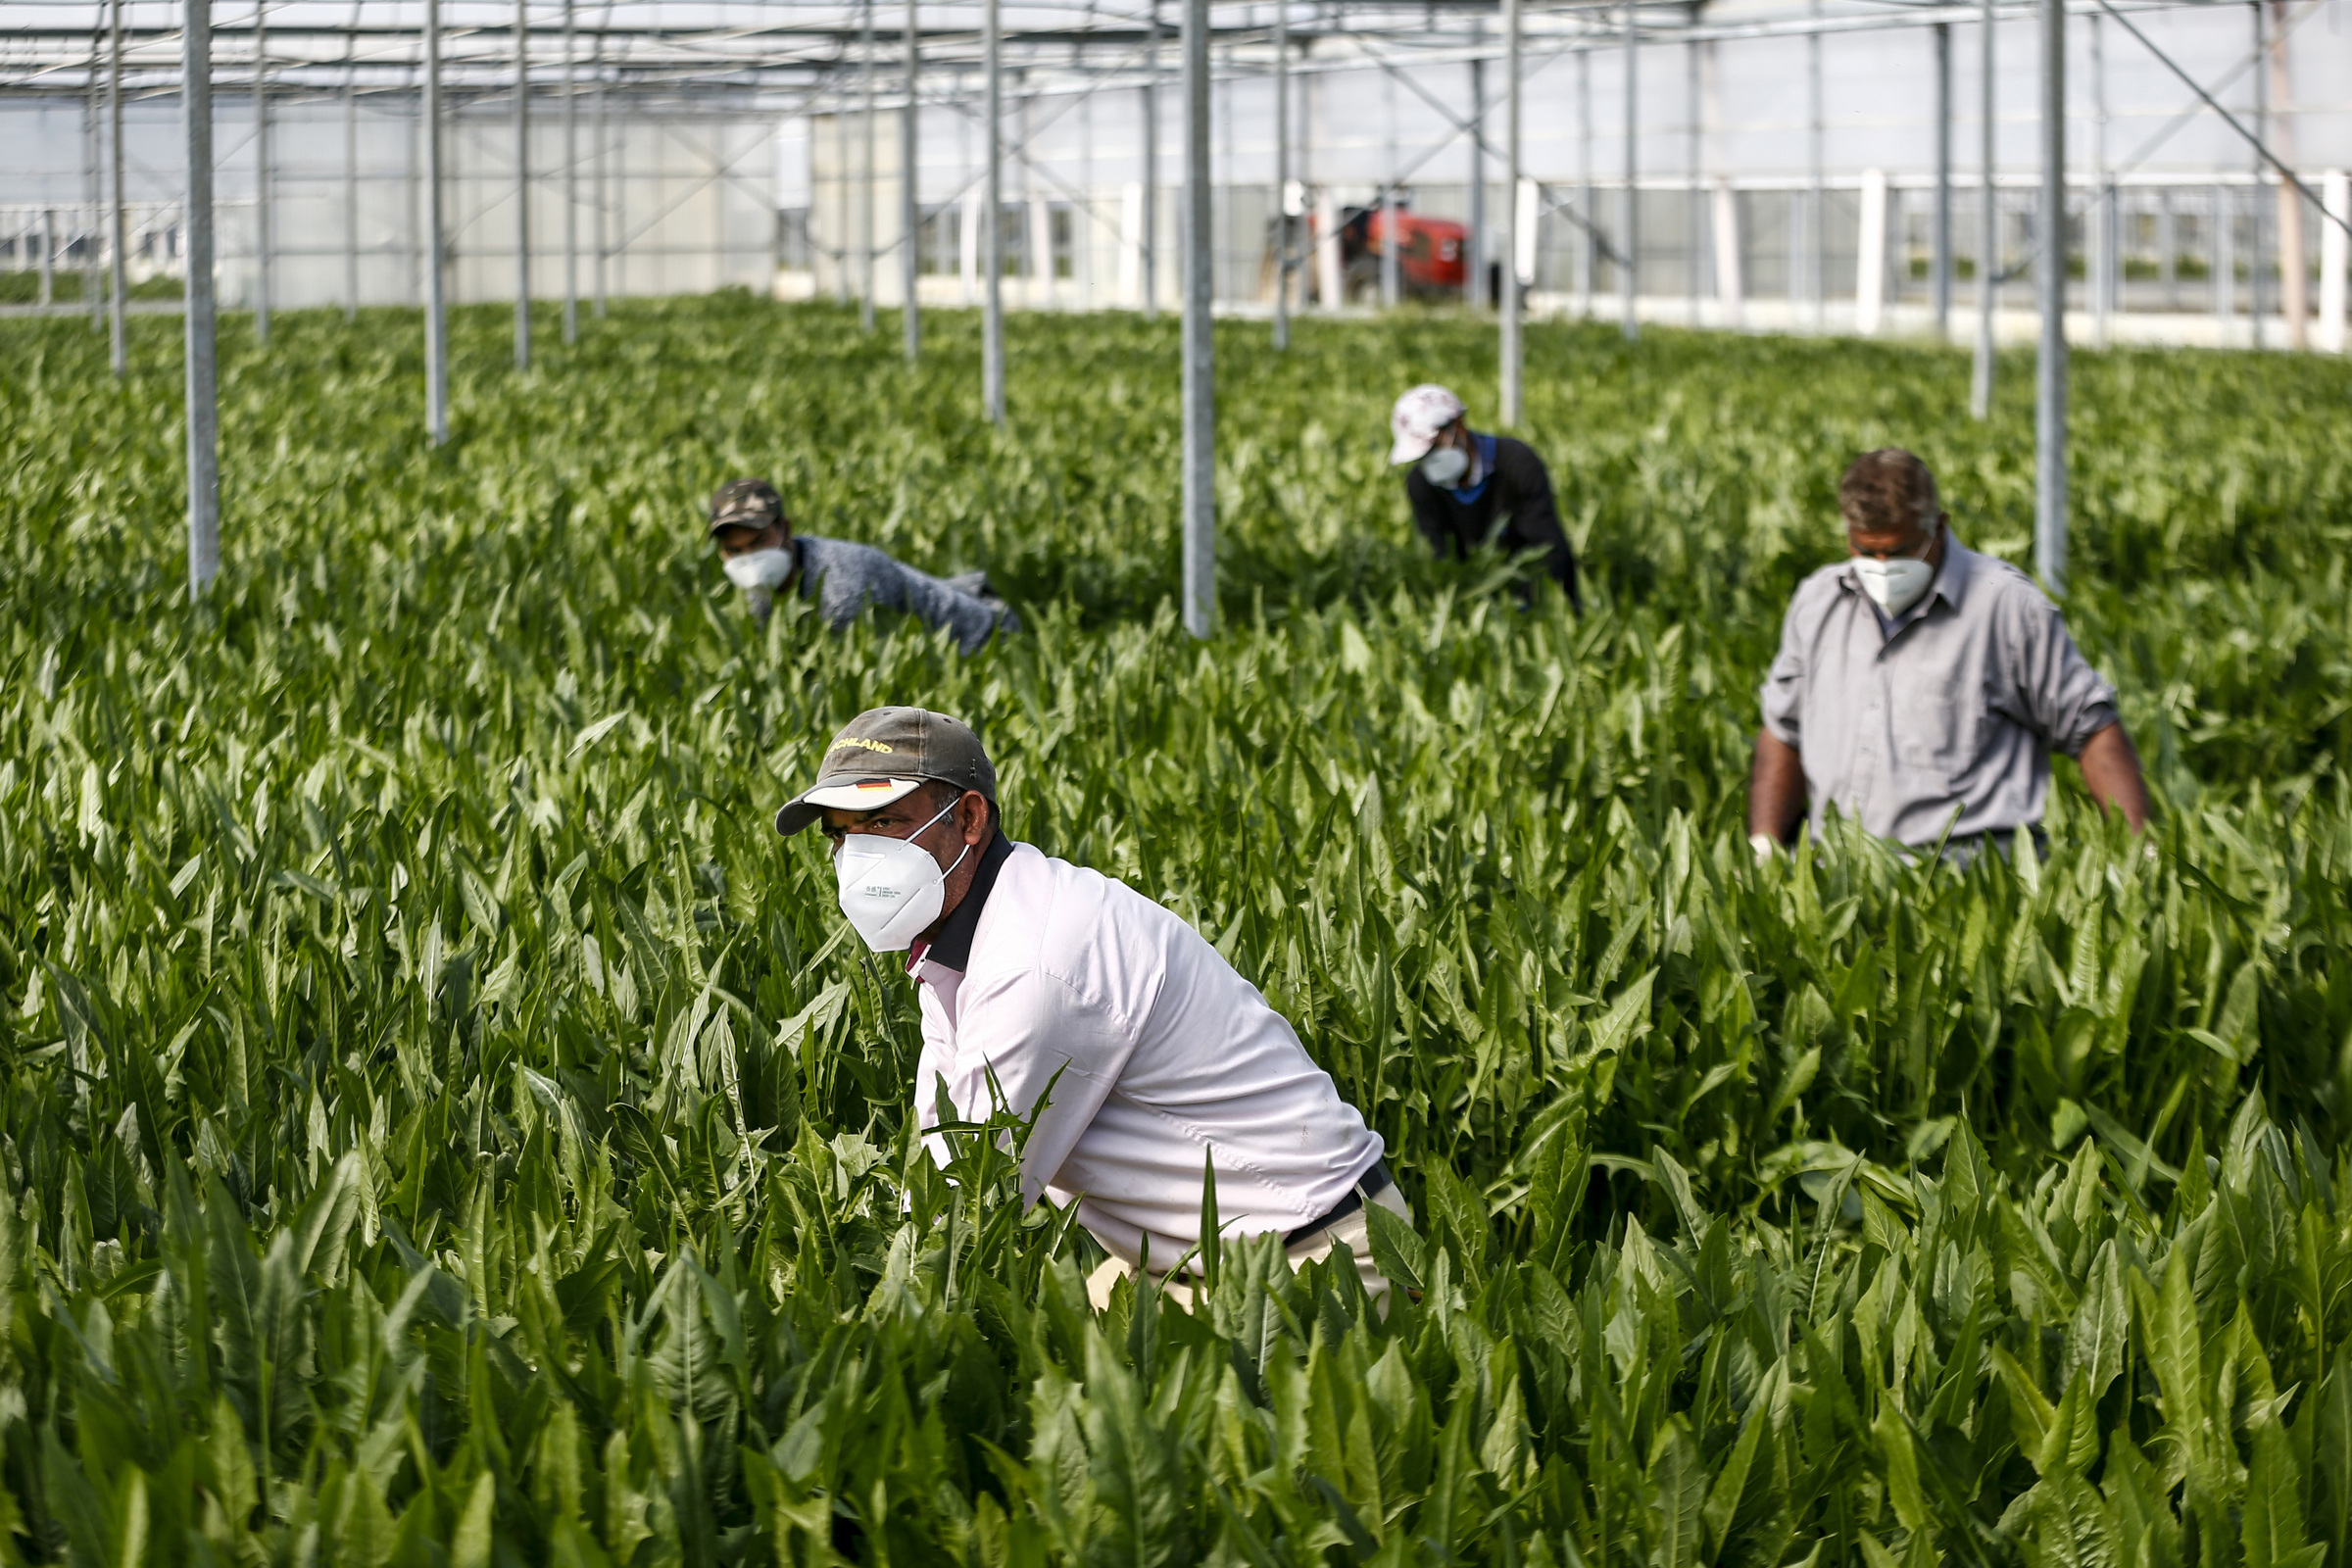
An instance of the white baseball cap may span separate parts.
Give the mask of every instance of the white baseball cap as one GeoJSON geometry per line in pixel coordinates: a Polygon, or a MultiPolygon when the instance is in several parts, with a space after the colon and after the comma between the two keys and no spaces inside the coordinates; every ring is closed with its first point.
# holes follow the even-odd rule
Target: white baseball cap
{"type": "Polygon", "coordinates": [[[1465,405],[1447,388],[1435,384],[1422,384],[1409,389],[1395,402],[1391,421],[1394,440],[1390,458],[1392,465],[1411,464],[1425,457],[1442,432],[1466,413],[1465,405]]]}

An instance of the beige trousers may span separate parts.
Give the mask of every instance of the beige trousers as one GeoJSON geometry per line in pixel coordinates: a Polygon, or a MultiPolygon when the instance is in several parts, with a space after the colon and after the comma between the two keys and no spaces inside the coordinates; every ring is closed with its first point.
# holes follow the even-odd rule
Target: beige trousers
{"type": "MultiPolygon", "coordinates": [[[[1365,1291],[1385,1317],[1391,1285],[1374,1262],[1368,1243],[1368,1223],[1361,1207],[1289,1249],[1286,1254],[1293,1268],[1327,1256],[1343,1241],[1352,1251],[1365,1291]]],[[[1135,1267],[1114,1255],[1098,1267],[1086,1280],[1090,1300],[1098,1312],[1107,1309],[1118,1281],[1136,1276],[1135,1267]]],[[[1182,1277],[1157,1276],[1169,1303],[1189,1311],[1192,1303],[1192,1286],[1182,1277]]],[[[1397,1186],[1393,1183],[1370,1200],[1411,1222],[1411,1212],[1397,1186]]]]}

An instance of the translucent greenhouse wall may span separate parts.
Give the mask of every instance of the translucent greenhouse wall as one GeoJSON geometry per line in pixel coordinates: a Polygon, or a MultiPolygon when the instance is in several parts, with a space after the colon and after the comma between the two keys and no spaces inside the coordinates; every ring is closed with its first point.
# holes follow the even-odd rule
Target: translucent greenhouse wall
{"type": "MultiPolygon", "coordinates": [[[[1633,55],[1636,239],[1625,223],[1627,51],[1611,39],[1530,38],[1526,78],[1526,190],[1513,192],[1489,155],[1477,259],[1492,276],[1506,209],[1535,215],[1517,260],[1537,312],[1617,312],[1621,252],[1634,250],[1636,312],[1645,318],[1791,330],[1917,329],[1931,318],[1936,30],[1922,26],[1788,34],[1803,15],[1724,0],[1703,13],[1718,31],[1754,24],[1757,35],[1646,41],[1633,55]]],[[[601,250],[608,292],[655,294],[742,285],[801,295],[901,294],[900,110],[890,99],[898,44],[886,26],[877,37],[880,113],[790,114],[782,98],[712,86],[667,100],[580,92],[576,150],[579,294],[594,295],[601,250]]],[[[2340,233],[2305,199],[2284,204],[2247,146],[2111,17],[2070,23],[2071,231],[2078,308],[2118,335],[2235,343],[2277,330],[2288,276],[2303,276],[2307,318],[2342,305],[2340,233]],[[2297,242],[2302,267],[2278,268],[2280,248],[2297,242]]],[[[1007,74],[1002,236],[1009,306],[1079,309],[1140,305],[1148,270],[1162,309],[1177,307],[1181,110],[1172,31],[1161,52],[1154,268],[1145,266],[1142,91],[1131,72],[1092,94],[1007,74]]],[[[1468,59],[1469,33],[1422,38],[1322,35],[1294,77],[1294,214],[1321,229],[1388,190],[1418,215],[1468,223],[1473,214],[1469,121],[1484,82],[1490,139],[1499,140],[1500,65],[1468,59]]],[[[416,303],[421,279],[418,99],[407,85],[345,96],[288,82],[272,95],[274,303],[416,303]]],[[[1954,316],[1970,313],[1980,265],[2002,271],[2000,331],[2031,329],[2038,51],[2033,21],[2020,15],[1994,28],[1997,231],[1989,254],[1979,231],[1981,25],[1950,24],[1954,316]]],[[[80,95],[0,98],[0,268],[31,271],[44,248],[62,276],[101,256],[91,105],[80,95]]],[[[1276,210],[1272,83],[1221,53],[1212,116],[1215,295],[1226,309],[1269,306],[1276,210]]],[[[975,303],[981,272],[977,80],[969,71],[926,80],[918,135],[919,288],[935,304],[975,303]]],[[[513,297],[515,198],[511,101],[495,90],[453,102],[448,131],[453,297],[463,301],[513,297]]],[[[2285,86],[2270,95],[2270,134],[2318,190],[2352,163],[2352,0],[2276,9],[2289,27],[2285,86]]],[[[133,278],[177,268],[180,131],[175,98],[137,98],[127,109],[133,278]]],[[[2204,6],[2132,12],[2133,24],[2255,123],[2252,10],[2204,6]]],[[[250,96],[217,96],[222,300],[233,309],[258,297],[257,152],[250,96]]],[[[539,92],[532,113],[533,293],[561,294],[565,153],[557,96],[539,92]]],[[[1378,278],[1335,265],[1328,246],[1311,253],[1297,283],[1303,305],[1376,301],[1378,278]]],[[[857,102],[854,74],[825,103],[857,102]]]]}
{"type": "MultiPolygon", "coordinates": [[[[1777,329],[1916,329],[1932,321],[1936,32],[1910,28],[1644,43],[1634,55],[1637,313],[1645,318],[1777,329]]],[[[2251,341],[2257,298],[2278,330],[2281,216],[2276,177],[2257,175],[2253,151],[2111,18],[2070,24],[2070,233],[2078,310],[2098,314],[2116,334],[2196,342],[2251,341]]],[[[1142,90],[1125,83],[1088,95],[1006,92],[1002,224],[1008,305],[1076,308],[1141,303],[1142,90]]],[[[1455,126],[1474,116],[1473,66],[1459,63],[1306,70],[1294,76],[1292,200],[1301,225],[1395,192],[1412,213],[1466,223],[1473,216],[1470,141],[1455,126]]],[[[1536,311],[1617,313],[1624,232],[1626,53],[1612,41],[1573,50],[1534,40],[1527,51],[1525,162],[1536,233],[1519,258],[1536,311]]],[[[858,113],[819,115],[784,126],[778,201],[808,237],[784,291],[857,294],[870,242],[880,302],[900,298],[899,109],[886,106],[873,123],[874,222],[865,220],[866,129],[858,113]]],[[[1212,107],[1216,297],[1237,310],[1270,305],[1275,222],[1273,85],[1266,75],[1225,76],[1212,107]]],[[[2034,22],[2020,17],[1994,28],[1996,269],[2003,336],[2031,333],[2039,55],[2034,22]]],[[[2317,192],[2352,159],[2352,2],[2325,0],[2290,13],[2289,93],[2271,102],[2270,132],[2317,192]]],[[[918,125],[921,292],[941,304],[977,299],[981,135],[963,105],[926,105],[918,125]]],[[[1982,26],[1951,25],[1953,316],[1971,314],[1980,257],[1982,26]]],[[[2133,13],[2149,39],[2215,86],[2243,123],[2256,124],[2252,24],[2246,7],[2133,13]]],[[[1159,101],[1156,299],[1175,308],[1182,118],[1170,35],[1159,101]]],[[[2308,313],[2321,310],[2328,220],[2297,198],[2308,313]]],[[[1509,190],[1488,155],[1481,254],[1493,275],[1509,190]]],[[[1315,256],[1297,286],[1311,299],[1365,293],[1315,256]]],[[[1489,140],[1500,142],[1499,64],[1485,63],[1489,140]]],[[[1715,6],[1709,22],[1737,23],[1732,7],[1715,6]]]]}
{"type": "MultiPolygon", "coordinates": [[[[774,119],[714,98],[668,105],[611,100],[600,126],[590,93],[580,98],[573,164],[579,296],[592,297],[601,225],[608,293],[648,295],[768,286],[775,266],[774,119]]],[[[422,145],[417,96],[404,91],[323,97],[273,93],[270,100],[273,308],[345,304],[355,286],[359,304],[416,304],[422,296],[422,145]]],[[[515,282],[516,145],[510,99],[487,98],[452,109],[445,123],[445,212],[453,301],[512,300],[515,282]]],[[[0,268],[34,270],[43,218],[75,267],[99,234],[82,104],[53,99],[0,104],[0,143],[32,151],[42,162],[0,173],[0,268]]],[[[132,277],[178,272],[184,153],[176,99],[126,105],[124,134],[132,277]]],[[[218,280],[224,308],[251,309],[259,290],[258,145],[250,97],[216,97],[218,280]]],[[[530,123],[532,292],[541,298],[563,294],[566,146],[558,99],[535,97],[530,123]]]]}

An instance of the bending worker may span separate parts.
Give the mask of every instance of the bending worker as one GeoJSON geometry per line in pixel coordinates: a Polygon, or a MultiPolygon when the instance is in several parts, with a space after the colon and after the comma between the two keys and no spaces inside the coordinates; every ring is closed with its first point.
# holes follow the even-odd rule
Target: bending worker
{"type": "MultiPolygon", "coordinates": [[[[956,1115],[977,1122],[993,1112],[992,1074],[1006,1109],[1035,1118],[1021,1165],[1023,1199],[1078,1203],[1077,1218],[1112,1255],[1087,1282],[1095,1306],[1106,1307],[1116,1282],[1144,1267],[1166,1271],[1200,1245],[1204,1162],[1213,1161],[1220,1227],[1226,1237],[1280,1233],[1294,1265],[1323,1256],[1344,1240],[1376,1301],[1390,1289],[1369,1256],[1364,1202],[1407,1212],[1383,1161],[1383,1144],[1305,1051],[1289,1023],[1184,920],[1119,883],[1004,838],[993,765],[973,732],[956,719],[912,707],[869,710],[832,739],[813,785],[779,810],[775,826],[789,836],[819,820],[831,844],[842,911],[873,952],[910,951],[924,1036],[914,1090],[919,1126],[935,1126],[941,1081],[956,1115]]],[[[1189,1289],[1170,1281],[1170,1298],[1189,1305],[1189,1289]]]]}
{"type": "Polygon", "coordinates": [[[1392,412],[1391,466],[1413,465],[1404,483],[1416,525],[1440,558],[1467,559],[1472,551],[1491,542],[1507,555],[1534,549],[1544,552],[1544,569],[1581,613],[1575,556],[1558,517],[1546,466],[1526,443],[1504,436],[1476,433],[1468,427],[1464,403],[1444,386],[1424,383],[1399,396],[1392,412]]]}
{"type": "Polygon", "coordinates": [[[764,479],[738,479],[719,488],[710,506],[710,529],[728,578],[745,592],[753,616],[763,625],[771,612],[774,593],[794,589],[816,603],[834,630],[843,630],[870,607],[908,612],[932,628],[949,628],[963,655],[975,653],[997,629],[1019,630],[1016,616],[989,589],[985,571],[942,580],[907,566],[877,548],[794,532],[776,490],[764,479]]]}
{"type": "Polygon", "coordinates": [[[2020,830],[2040,842],[2052,749],[2077,758],[2091,798],[2121,811],[2135,833],[2145,825],[2150,808],[2135,751],[2118,716],[2116,693],[2082,659],[2055,607],[2020,568],[1969,550],[1952,534],[1927,465],[1907,451],[1886,448],[1857,458],[1840,481],[1839,502],[1851,560],[1816,571],[1798,587],[1786,617],[1781,646],[1762,690],[1764,724],[1756,742],[1747,819],[1759,856],[1792,840],[1809,808],[1816,834],[1833,805],[1873,835],[1966,861],[1990,842],[2007,854],[2020,830]]]}

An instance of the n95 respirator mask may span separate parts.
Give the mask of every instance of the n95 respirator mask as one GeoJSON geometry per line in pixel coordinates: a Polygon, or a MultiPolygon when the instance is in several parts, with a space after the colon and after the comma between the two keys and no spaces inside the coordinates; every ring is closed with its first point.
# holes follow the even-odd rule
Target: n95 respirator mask
{"type": "Polygon", "coordinates": [[[728,558],[723,562],[723,568],[730,581],[743,590],[775,589],[790,579],[795,564],[792,552],[780,548],[762,548],[728,558]]]}
{"type": "Polygon", "coordinates": [[[834,855],[839,904],[846,918],[871,951],[881,953],[904,951],[938,918],[943,908],[946,877],[969,853],[969,844],[946,870],[914,840],[956,809],[953,803],[905,839],[862,833],[846,834],[834,855]]]}
{"type": "Polygon", "coordinates": [[[1864,557],[1855,559],[1852,564],[1857,582],[1884,613],[1891,617],[1901,615],[1926,594],[1934,579],[1935,569],[1927,561],[1913,559],[1880,560],[1864,557]]]}
{"type": "Polygon", "coordinates": [[[1456,488],[1468,471],[1470,461],[1467,453],[1456,447],[1442,446],[1433,449],[1420,461],[1419,467],[1422,474],[1432,485],[1446,489],[1456,488]]]}

